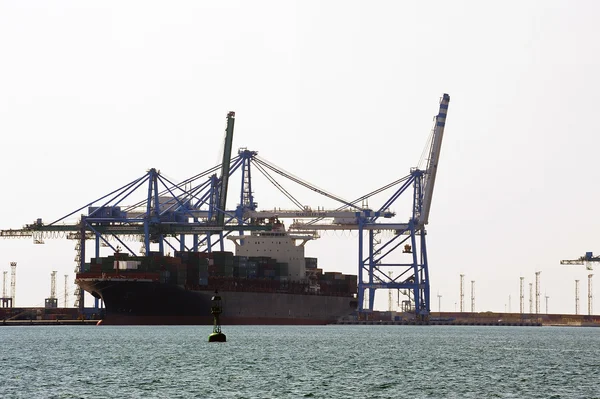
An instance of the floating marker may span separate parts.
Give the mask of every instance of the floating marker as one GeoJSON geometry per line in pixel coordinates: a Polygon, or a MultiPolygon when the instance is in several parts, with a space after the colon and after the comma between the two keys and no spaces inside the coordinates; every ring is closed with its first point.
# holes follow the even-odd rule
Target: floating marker
{"type": "Polygon", "coordinates": [[[222,312],[221,298],[218,294],[218,290],[215,290],[215,295],[211,299],[211,312],[214,318],[213,333],[210,333],[208,341],[211,342],[226,342],[226,336],[221,331],[219,316],[222,312]]]}

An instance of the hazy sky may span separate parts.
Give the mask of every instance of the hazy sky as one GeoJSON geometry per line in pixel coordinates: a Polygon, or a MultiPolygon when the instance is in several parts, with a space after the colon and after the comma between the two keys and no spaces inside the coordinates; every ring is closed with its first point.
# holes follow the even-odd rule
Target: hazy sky
{"type": "MultiPolygon", "coordinates": [[[[442,311],[455,311],[459,300],[459,274],[465,274],[465,309],[470,310],[470,280],[475,280],[475,311],[507,311],[519,312],[519,277],[526,277],[525,308],[529,309],[529,285],[541,270],[542,312],[548,295],[550,313],[575,313],[575,280],[580,279],[580,313],[587,314],[587,274],[584,266],[561,267],[559,260],[579,257],[587,251],[600,251],[597,228],[600,224],[598,154],[600,142],[594,116],[600,104],[598,2],[590,1],[461,2],[335,1],[218,1],[153,2],[149,1],[1,1],[0,6],[0,109],[2,201],[0,223],[2,229],[17,228],[38,218],[51,222],[154,168],[178,181],[219,164],[227,111],[236,111],[234,149],[245,147],[292,173],[330,192],[351,200],[409,173],[422,155],[443,92],[451,98],[428,231],[432,311],[438,311],[437,293],[442,295],[442,311]]],[[[73,291],[74,241],[48,239],[43,246],[24,240],[0,240],[0,271],[9,271],[9,261],[18,261],[16,301],[17,306],[41,306],[50,292],[50,271],[58,270],[58,288],[61,299],[65,273],[73,291]]],[[[306,255],[316,257],[325,270],[357,274],[357,243],[355,235],[329,234],[307,245],[306,255]]],[[[284,196],[257,185],[255,196],[261,208],[290,207],[284,196]]],[[[315,196],[299,195],[303,203],[315,207],[330,204],[315,196]]],[[[410,204],[394,205],[400,222],[410,217],[410,204]]],[[[387,290],[377,294],[378,308],[387,308],[387,290]]]]}

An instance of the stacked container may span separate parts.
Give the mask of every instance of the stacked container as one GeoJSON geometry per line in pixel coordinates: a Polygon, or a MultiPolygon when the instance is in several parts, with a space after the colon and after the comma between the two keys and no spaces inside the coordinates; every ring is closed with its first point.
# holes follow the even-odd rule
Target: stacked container
{"type": "Polygon", "coordinates": [[[284,277],[286,280],[289,275],[289,267],[288,263],[284,262],[280,262],[276,263],[276,277],[279,279],[283,277],[284,277]]]}
{"type": "Polygon", "coordinates": [[[312,269],[317,268],[318,265],[317,258],[305,258],[305,267],[308,269],[312,269]]]}
{"type": "Polygon", "coordinates": [[[253,260],[248,260],[247,267],[247,278],[250,279],[254,279],[258,278],[258,262],[253,260]]]}
{"type": "Polygon", "coordinates": [[[248,272],[248,257],[244,256],[234,256],[233,267],[233,277],[239,278],[243,278],[243,279],[247,278],[248,272]]]}

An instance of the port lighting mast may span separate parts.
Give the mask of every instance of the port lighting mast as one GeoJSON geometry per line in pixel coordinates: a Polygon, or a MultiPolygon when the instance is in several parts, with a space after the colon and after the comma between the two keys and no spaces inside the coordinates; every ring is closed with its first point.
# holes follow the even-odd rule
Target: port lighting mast
{"type": "Polygon", "coordinates": [[[529,313],[532,314],[533,314],[533,283],[529,283],[529,313]]]}
{"type": "Polygon", "coordinates": [[[575,280],[575,314],[578,315],[579,315],[579,280],[575,280]]]}
{"type": "Polygon", "coordinates": [[[538,314],[540,313],[540,271],[538,271],[534,273],[536,277],[535,284],[535,313],[538,314]]]}
{"type": "Polygon", "coordinates": [[[592,284],[592,280],[593,274],[588,274],[588,315],[592,315],[593,313],[593,297],[592,284]]]}
{"type": "Polygon", "coordinates": [[[8,297],[7,296],[6,290],[7,280],[7,271],[3,271],[3,285],[2,296],[0,299],[0,308],[8,308],[12,307],[12,298],[8,297]]]}
{"type": "Polygon", "coordinates": [[[520,314],[523,314],[524,312],[524,277],[520,277],[520,314]]]}
{"type": "Polygon", "coordinates": [[[471,312],[474,313],[475,311],[475,295],[474,291],[475,281],[473,280],[471,280],[471,312]]]}
{"type": "Polygon", "coordinates": [[[66,273],[64,276],[64,307],[67,308],[68,306],[68,300],[69,296],[68,287],[68,276],[66,273]]]}
{"type": "Polygon", "coordinates": [[[462,313],[464,310],[464,274],[460,274],[460,290],[459,294],[460,300],[460,312],[462,313]]]}
{"type": "Polygon", "coordinates": [[[15,307],[16,283],[16,270],[17,262],[10,262],[11,270],[11,303],[12,307],[15,307]]]}

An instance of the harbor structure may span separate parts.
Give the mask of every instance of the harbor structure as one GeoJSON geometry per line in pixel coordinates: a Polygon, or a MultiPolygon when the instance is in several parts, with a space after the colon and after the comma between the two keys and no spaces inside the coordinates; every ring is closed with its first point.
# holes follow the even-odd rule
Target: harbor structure
{"type": "MultiPolygon", "coordinates": [[[[429,267],[425,241],[450,96],[444,94],[440,100],[424,167],[411,168],[409,174],[386,185],[350,201],[329,193],[288,173],[258,156],[258,152],[241,149],[236,156],[231,157],[233,128],[235,113],[228,113],[223,158],[221,165],[175,184],[154,168],[149,169],[146,174],[50,223],[46,223],[40,218],[21,229],[1,230],[0,237],[32,237],[36,241],[53,238],[57,231],[77,242],[77,274],[85,273],[89,260],[102,258],[101,248],[107,248],[115,255],[119,244],[130,257],[138,252],[119,237],[140,236],[143,250],[142,257],[157,254],[164,256],[169,252],[224,251],[224,243],[232,232],[239,232],[239,237],[252,236],[252,232],[268,231],[270,226],[260,221],[291,219],[288,232],[318,239],[318,231],[354,231],[358,233],[358,258],[357,301],[359,314],[373,313],[376,290],[393,289],[406,294],[407,300],[403,301],[403,310],[411,311],[418,320],[427,320],[431,311],[429,267]],[[276,181],[280,178],[284,178],[340,204],[340,208],[327,210],[304,205],[286,190],[282,190],[297,209],[259,210],[252,188],[253,171],[261,173],[280,190],[284,187],[276,181]],[[226,209],[229,178],[236,172],[241,174],[241,190],[237,207],[226,209]],[[401,196],[411,196],[412,207],[403,221],[395,220],[396,213],[389,210],[401,196]],[[388,190],[395,191],[380,205],[373,208],[365,205],[372,196],[381,194],[388,190]],[[138,190],[147,192],[146,200],[128,202],[138,190]],[[382,267],[392,267],[399,271],[391,277],[382,272],[382,267]],[[402,249],[403,261],[392,260],[397,248],[402,249]],[[86,240],[94,243],[92,254],[86,254],[86,240]],[[392,238],[380,240],[379,232],[392,232],[392,238]],[[81,214],[86,211],[76,223],[67,222],[69,217],[81,214]]],[[[292,269],[297,272],[297,278],[305,279],[306,266],[297,261],[292,269]]],[[[81,289],[76,298],[80,310],[84,308],[84,297],[81,289]]],[[[234,243],[241,252],[246,238],[239,238],[234,243]]],[[[102,296],[95,296],[94,308],[98,308],[102,296]]]]}

